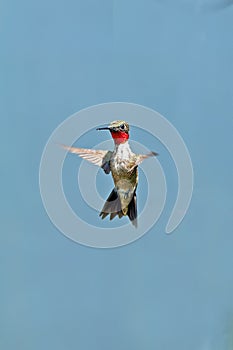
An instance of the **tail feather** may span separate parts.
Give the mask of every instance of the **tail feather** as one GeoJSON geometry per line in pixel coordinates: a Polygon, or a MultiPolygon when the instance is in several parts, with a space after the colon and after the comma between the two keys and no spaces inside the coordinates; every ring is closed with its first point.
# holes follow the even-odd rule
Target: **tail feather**
{"type": "Polygon", "coordinates": [[[110,215],[110,220],[114,219],[116,215],[117,217],[118,213],[116,212],[112,213],[110,215]]]}
{"type": "Polygon", "coordinates": [[[100,214],[98,215],[102,217],[102,219],[103,219],[110,214],[110,220],[112,220],[121,210],[121,205],[120,200],[118,196],[117,191],[114,189],[113,189],[106,201],[100,214]]]}
{"type": "MultiPolygon", "coordinates": [[[[124,215],[122,211],[121,206],[120,200],[116,190],[114,189],[113,189],[106,201],[101,212],[99,216],[103,219],[109,215],[110,215],[110,221],[118,215],[119,218],[122,218],[124,215]]],[[[137,208],[136,193],[136,189],[133,196],[133,197],[131,201],[128,206],[128,209],[127,214],[130,220],[135,227],[137,227],[137,208]]]]}
{"type": "Polygon", "coordinates": [[[137,206],[136,189],[133,196],[133,197],[130,203],[129,202],[128,210],[127,214],[130,220],[135,227],[137,227],[137,206]]]}

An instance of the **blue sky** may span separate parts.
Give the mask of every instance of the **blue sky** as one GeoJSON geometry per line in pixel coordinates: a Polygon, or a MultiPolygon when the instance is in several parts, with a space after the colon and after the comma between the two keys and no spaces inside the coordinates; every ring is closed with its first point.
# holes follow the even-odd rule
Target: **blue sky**
{"type": "MultiPolygon", "coordinates": [[[[127,0],[47,1],[32,2],[27,0],[17,1],[2,1],[0,6],[1,66],[1,102],[0,107],[2,132],[1,165],[2,203],[1,207],[0,266],[2,284],[0,292],[1,311],[0,316],[0,347],[5,350],[18,349],[83,349],[123,349],[203,350],[227,348],[233,309],[232,200],[232,172],[233,48],[232,34],[233,26],[233,5],[217,11],[204,11],[192,1],[163,2],[154,0],[136,1],[127,0]],[[85,107],[109,101],[121,101],[137,103],[155,109],[167,118],[182,135],[190,152],[195,172],[195,184],[192,202],[188,213],[183,222],[171,236],[165,236],[164,230],[176,192],[176,174],[174,165],[160,144],[160,159],[168,180],[169,200],[159,221],[142,239],[118,249],[98,250],[78,245],[60,234],[50,221],[42,205],[38,183],[39,163],[44,146],[52,131],[67,117],[85,107]]],[[[67,184],[73,158],[69,158],[65,175],[67,184]]],[[[94,140],[92,135],[85,137],[85,147],[94,140]]],[[[108,135],[96,136],[106,141],[108,135]]],[[[109,191],[112,185],[108,178],[109,191]]]]}

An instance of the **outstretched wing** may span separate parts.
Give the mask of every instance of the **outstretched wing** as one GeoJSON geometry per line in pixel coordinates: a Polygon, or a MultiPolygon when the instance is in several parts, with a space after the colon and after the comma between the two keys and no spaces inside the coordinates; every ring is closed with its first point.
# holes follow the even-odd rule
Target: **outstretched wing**
{"type": "Polygon", "coordinates": [[[71,147],[64,145],[62,145],[62,147],[71,153],[77,154],[78,155],[82,158],[100,167],[102,167],[107,174],[110,172],[110,168],[109,163],[112,155],[112,151],[100,150],[88,149],[71,147]]]}
{"type": "Polygon", "coordinates": [[[130,172],[136,167],[143,162],[143,160],[147,159],[148,158],[153,156],[157,156],[159,154],[155,152],[151,152],[147,154],[135,154],[135,156],[133,160],[132,161],[132,167],[129,168],[129,172],[130,172]]]}
{"type": "Polygon", "coordinates": [[[142,163],[143,161],[144,160],[148,158],[153,156],[157,156],[159,154],[155,152],[150,152],[150,153],[142,155],[137,155],[137,159],[135,163],[135,167],[136,166],[142,163]]]}

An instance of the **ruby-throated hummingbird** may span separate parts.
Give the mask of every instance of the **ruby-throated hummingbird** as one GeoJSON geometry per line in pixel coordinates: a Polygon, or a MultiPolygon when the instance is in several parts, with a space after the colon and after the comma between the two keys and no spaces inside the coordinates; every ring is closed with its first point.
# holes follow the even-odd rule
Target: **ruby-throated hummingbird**
{"type": "Polygon", "coordinates": [[[115,146],[113,151],[99,150],[79,148],[64,146],[63,147],[70,152],[77,154],[81,157],[103,168],[104,172],[108,175],[111,171],[115,186],[104,205],[104,206],[100,214],[103,220],[109,213],[111,221],[116,215],[120,218],[127,215],[135,227],[137,227],[137,213],[136,192],[138,181],[138,165],[145,159],[149,157],[159,155],[154,152],[142,155],[133,153],[130,148],[128,141],[129,137],[129,125],[126,121],[118,120],[110,123],[109,127],[101,127],[96,130],[109,130],[114,141],[115,146]]]}

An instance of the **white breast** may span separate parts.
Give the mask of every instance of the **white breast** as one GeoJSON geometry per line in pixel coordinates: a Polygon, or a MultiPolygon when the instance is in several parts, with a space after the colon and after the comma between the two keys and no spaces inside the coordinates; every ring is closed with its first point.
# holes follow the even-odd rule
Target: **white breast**
{"type": "Polygon", "coordinates": [[[127,170],[127,165],[131,158],[134,154],[131,150],[129,145],[128,141],[119,145],[118,146],[117,144],[113,154],[114,161],[114,165],[113,165],[116,171],[121,171],[125,169],[127,170]]]}

